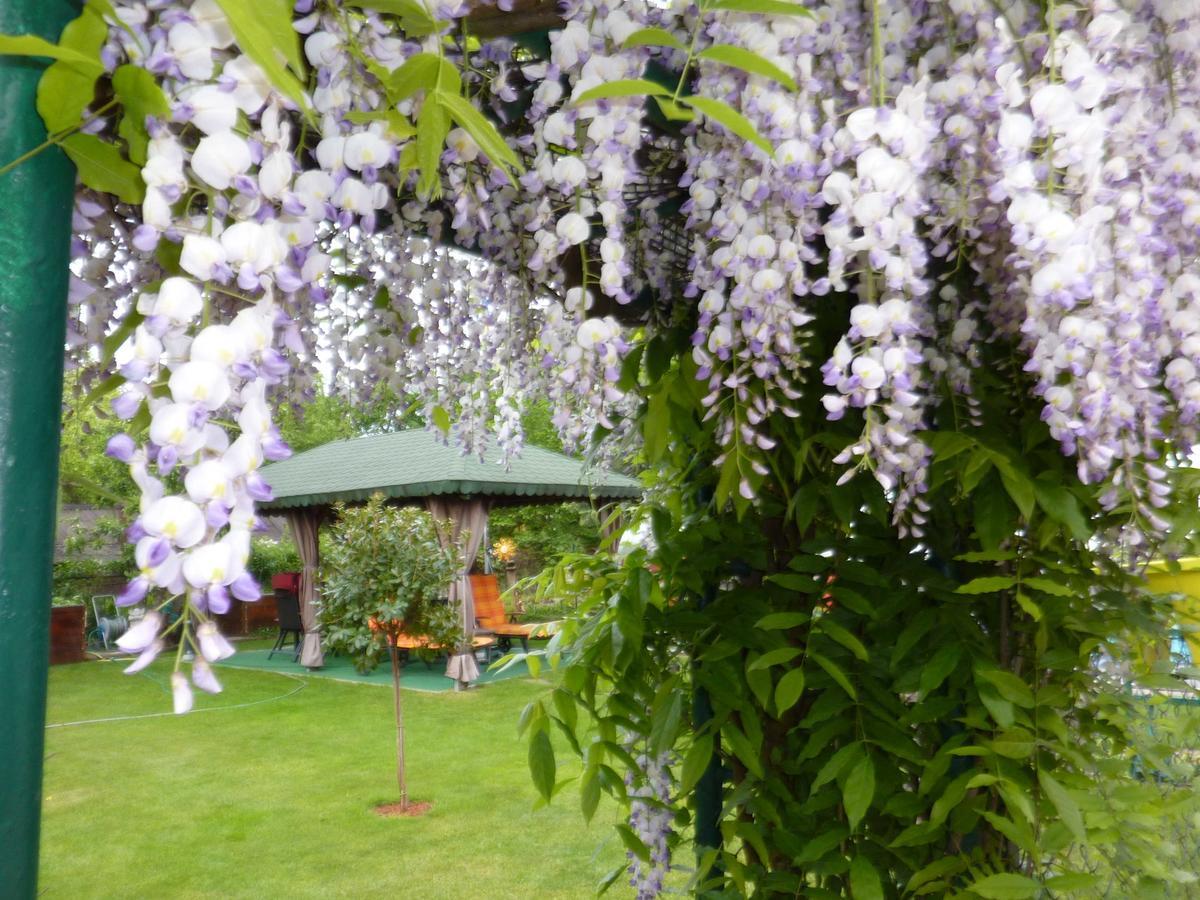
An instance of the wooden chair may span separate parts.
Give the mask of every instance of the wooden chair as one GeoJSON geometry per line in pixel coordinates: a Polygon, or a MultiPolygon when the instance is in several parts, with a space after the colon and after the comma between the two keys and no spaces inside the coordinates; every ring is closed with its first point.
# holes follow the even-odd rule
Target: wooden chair
{"type": "Polygon", "coordinates": [[[513,637],[519,640],[524,651],[528,653],[528,639],[536,632],[542,630],[543,626],[531,624],[519,624],[511,622],[501,600],[497,575],[469,575],[473,596],[476,622],[479,628],[495,636],[505,653],[510,649],[513,637]]]}

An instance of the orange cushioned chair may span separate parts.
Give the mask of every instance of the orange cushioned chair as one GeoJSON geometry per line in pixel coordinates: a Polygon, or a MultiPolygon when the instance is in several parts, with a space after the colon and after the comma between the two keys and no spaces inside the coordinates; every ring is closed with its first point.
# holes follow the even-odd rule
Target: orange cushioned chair
{"type": "Polygon", "coordinates": [[[524,651],[528,653],[528,639],[540,626],[511,623],[501,600],[497,576],[493,574],[469,575],[473,596],[476,622],[479,628],[494,635],[498,640],[503,650],[510,649],[512,638],[518,639],[524,651]]]}

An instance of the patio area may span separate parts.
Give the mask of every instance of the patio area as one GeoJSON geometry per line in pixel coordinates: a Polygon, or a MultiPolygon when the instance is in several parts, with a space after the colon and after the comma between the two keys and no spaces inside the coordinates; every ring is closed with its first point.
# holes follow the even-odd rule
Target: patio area
{"type": "MultiPolygon", "coordinates": [[[[254,647],[250,649],[240,649],[236,655],[221,663],[221,667],[253,670],[332,680],[349,683],[378,685],[391,688],[391,669],[386,663],[366,674],[358,673],[349,657],[326,653],[323,668],[309,670],[293,659],[293,652],[290,647],[271,656],[269,648],[254,647]]],[[[456,682],[445,675],[446,666],[444,657],[432,660],[428,664],[413,655],[403,668],[402,685],[405,689],[433,693],[453,690],[456,682]]],[[[530,676],[524,661],[513,664],[502,671],[481,666],[480,677],[474,682],[474,686],[485,686],[499,681],[530,676]]]]}

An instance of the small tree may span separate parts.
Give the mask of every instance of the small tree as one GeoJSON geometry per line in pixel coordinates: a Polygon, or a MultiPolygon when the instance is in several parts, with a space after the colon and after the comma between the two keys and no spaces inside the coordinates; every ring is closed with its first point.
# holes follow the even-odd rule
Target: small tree
{"type": "Polygon", "coordinates": [[[457,615],[442,602],[454,577],[461,567],[456,547],[442,548],[433,518],[423,510],[385,506],[383,495],[375,494],[366,505],[354,508],[336,505],[337,521],[323,566],[323,623],[330,646],[350,655],[360,673],[374,669],[385,650],[391,658],[396,728],[397,772],[401,811],[408,808],[404,755],[404,731],[400,688],[401,674],[397,644],[398,634],[423,635],[443,646],[457,646],[461,638],[457,615]]]}

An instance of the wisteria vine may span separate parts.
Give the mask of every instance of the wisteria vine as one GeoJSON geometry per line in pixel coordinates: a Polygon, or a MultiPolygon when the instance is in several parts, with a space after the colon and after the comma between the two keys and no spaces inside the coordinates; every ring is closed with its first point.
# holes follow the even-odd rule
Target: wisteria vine
{"type": "MultiPolygon", "coordinates": [[[[421,399],[430,421],[456,419],[464,452],[480,452],[489,432],[510,456],[522,448],[521,411],[530,397],[549,397],[567,444],[582,447],[595,433],[628,433],[633,401],[619,386],[629,348],[664,325],[693,329],[693,357],[722,446],[720,501],[749,502],[771,486],[772,420],[817,397],[830,420],[853,416],[862,434],[835,458],[848,478],[865,469],[887,490],[900,532],[922,534],[931,451],[923,437],[948,401],[972,420],[981,346],[1011,343],[1050,432],[1111,509],[1129,509],[1128,545],[1166,528],[1159,512],[1168,501],[1164,455],[1200,442],[1200,7],[1163,0],[1041,2],[833,0],[791,10],[778,3],[670,3],[567,0],[546,43],[473,36],[469,4],[296,1],[292,15],[219,0],[115,0],[87,5],[71,51],[96,53],[95,76],[113,90],[87,93],[68,149],[84,174],[76,209],[69,359],[130,428],[108,445],[142,490],[140,513],[130,529],[140,571],[119,602],[139,603],[152,591],[185,601],[174,684],[177,711],[192,704],[181,653],[194,647],[192,685],[220,690],[209,664],[229,652],[211,617],[260,593],[246,569],[256,502],[271,497],[259,467],[286,454],[271,408],[311,396],[319,372],[351,396],[386,385],[421,399]],[[811,324],[834,299],[849,300],[845,331],[829,359],[812,359],[811,324]],[[134,174],[115,184],[87,164],[101,150],[134,174]]],[[[162,649],[165,621],[154,613],[122,640],[142,668],[162,649]]]]}

